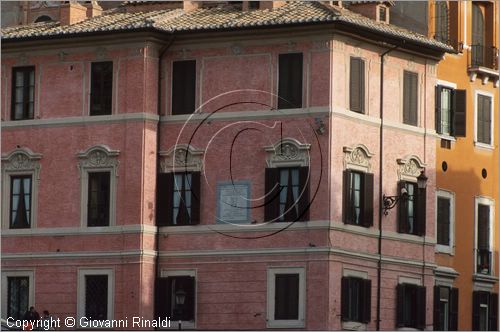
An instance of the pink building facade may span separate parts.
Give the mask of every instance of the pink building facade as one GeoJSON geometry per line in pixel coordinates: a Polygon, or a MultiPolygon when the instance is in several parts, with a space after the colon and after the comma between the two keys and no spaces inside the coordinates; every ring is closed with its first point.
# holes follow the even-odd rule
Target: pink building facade
{"type": "Polygon", "coordinates": [[[168,317],[186,329],[305,329],[310,330],[419,328],[432,330],[434,272],[435,168],[434,92],[437,65],[447,46],[342,8],[316,3],[288,3],[269,9],[246,10],[213,8],[166,9],[154,12],[110,12],[66,25],[51,22],[3,30],[2,75],[2,316],[19,316],[29,304],[63,318],[74,317],[81,328],[91,320],[124,320],[132,330],[132,317],[168,317]],[[396,196],[404,187],[410,198],[384,215],[381,211],[382,194],[396,196]],[[417,189],[417,179],[425,170],[427,189],[417,189]],[[380,111],[382,82],[383,86],[383,117],[380,111]],[[243,20],[262,23],[257,29],[243,20]]]}

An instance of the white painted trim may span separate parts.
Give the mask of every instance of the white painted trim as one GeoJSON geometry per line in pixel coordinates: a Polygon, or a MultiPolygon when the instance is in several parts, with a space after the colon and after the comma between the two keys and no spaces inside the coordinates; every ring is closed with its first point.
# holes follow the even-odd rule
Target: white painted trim
{"type": "Polygon", "coordinates": [[[477,147],[489,149],[494,149],[494,139],[495,135],[494,128],[494,104],[495,100],[493,94],[489,92],[481,90],[475,90],[474,93],[474,145],[477,147]],[[490,144],[479,142],[477,136],[478,132],[477,127],[477,118],[478,114],[477,112],[478,96],[480,95],[485,96],[491,98],[491,106],[490,111],[491,117],[490,134],[491,140],[490,144]]]}
{"type": "Polygon", "coordinates": [[[3,130],[31,127],[45,127],[68,126],[78,125],[101,124],[107,124],[132,121],[158,121],[159,119],[158,114],[142,113],[129,113],[108,115],[94,116],[69,117],[61,118],[39,119],[11,121],[2,121],[1,126],[3,130]]]}
{"type": "Polygon", "coordinates": [[[478,204],[490,206],[490,216],[489,220],[490,224],[489,228],[490,232],[489,237],[489,249],[491,253],[491,261],[490,272],[489,276],[494,275],[495,273],[494,244],[494,233],[495,211],[495,200],[487,197],[480,196],[476,196],[474,206],[474,247],[473,270],[476,274],[481,275],[485,274],[480,274],[476,271],[477,265],[477,251],[478,221],[478,204]]]}
{"type": "Polygon", "coordinates": [[[456,90],[457,88],[457,84],[453,82],[443,80],[439,79],[436,81],[436,85],[439,86],[441,86],[449,88],[456,90]]]}
{"type": "Polygon", "coordinates": [[[78,327],[81,328],[80,323],[80,319],[85,316],[85,305],[86,299],[85,288],[85,276],[90,275],[107,275],[108,279],[108,292],[107,315],[106,320],[113,320],[114,316],[114,300],[115,302],[114,293],[115,293],[114,288],[115,283],[114,272],[114,268],[79,268],[78,271],[77,294],[77,313],[78,327]]]}
{"type": "Polygon", "coordinates": [[[464,49],[468,49],[469,48],[467,44],[467,18],[468,20],[467,11],[467,3],[470,1],[464,0],[462,2],[463,14],[464,15],[458,19],[462,19],[463,16],[463,46],[464,49]]]}
{"type": "Polygon", "coordinates": [[[150,225],[138,224],[136,225],[129,225],[102,227],[90,227],[86,228],[76,227],[40,228],[28,229],[8,229],[2,230],[1,236],[5,238],[15,237],[48,236],[69,236],[74,235],[78,236],[83,235],[101,235],[124,234],[138,234],[155,235],[157,227],[150,225]]]}
{"type": "Polygon", "coordinates": [[[449,254],[453,256],[455,249],[455,195],[453,192],[441,189],[436,190],[435,211],[436,211],[435,216],[435,223],[436,245],[436,252],[449,254]],[[449,232],[450,242],[448,246],[444,245],[437,244],[437,230],[438,228],[437,223],[438,209],[437,202],[439,197],[444,198],[450,200],[450,227],[449,232]]]}
{"type": "Polygon", "coordinates": [[[112,258],[119,257],[117,258],[138,256],[147,257],[157,257],[156,251],[150,250],[130,250],[128,251],[110,251],[98,252],[94,251],[82,252],[43,252],[9,253],[2,253],[2,260],[19,260],[42,259],[65,259],[72,258],[76,259],[83,258],[112,258]]]}
{"type": "Polygon", "coordinates": [[[306,276],[304,267],[270,267],[267,271],[267,320],[267,328],[301,328],[305,327],[306,290],[306,276]],[[299,307],[298,312],[298,320],[274,320],[275,308],[275,278],[277,274],[299,274],[299,298],[298,303],[299,307]]]}
{"type": "Polygon", "coordinates": [[[422,279],[420,278],[411,277],[403,276],[399,276],[398,279],[398,284],[409,284],[413,285],[422,286],[422,279]]]}
{"type": "Polygon", "coordinates": [[[345,277],[352,277],[364,279],[369,279],[368,272],[349,269],[347,268],[343,268],[343,271],[342,276],[345,277]]]}
{"type": "Polygon", "coordinates": [[[31,306],[36,306],[35,299],[35,287],[34,270],[24,270],[20,269],[18,270],[2,269],[1,276],[1,284],[2,300],[1,304],[2,318],[6,318],[8,310],[7,309],[7,300],[8,292],[7,288],[8,286],[7,277],[29,277],[29,301],[27,310],[31,306]]]}

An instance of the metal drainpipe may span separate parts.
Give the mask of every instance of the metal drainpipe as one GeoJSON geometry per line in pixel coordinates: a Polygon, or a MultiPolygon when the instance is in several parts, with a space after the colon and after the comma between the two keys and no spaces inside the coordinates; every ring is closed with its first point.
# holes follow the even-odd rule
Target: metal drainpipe
{"type": "MultiPolygon", "coordinates": [[[[157,113],[159,118],[157,125],[157,174],[160,167],[160,160],[159,156],[161,135],[161,124],[160,122],[162,106],[161,102],[162,96],[162,83],[161,85],[162,77],[162,59],[167,50],[169,49],[172,44],[174,40],[173,34],[168,44],[164,45],[160,50],[158,60],[158,70],[157,93],[158,97],[157,104],[157,113]]],[[[159,253],[160,245],[159,247],[160,235],[159,227],[157,224],[155,235],[155,249],[156,253],[154,269],[154,274],[155,278],[154,283],[154,316],[156,317],[158,308],[157,303],[158,300],[157,296],[159,273],[159,268],[160,258],[159,253]]],[[[158,189],[155,184],[155,201],[158,193],[158,189]]],[[[156,330],[160,329],[157,326],[155,329],[156,330]]],[[[156,202],[155,205],[156,208],[156,202]]]]}
{"type": "Polygon", "coordinates": [[[379,207],[379,225],[378,248],[377,280],[377,301],[376,324],[376,330],[380,331],[380,315],[381,285],[382,251],[382,223],[383,193],[382,187],[383,173],[383,131],[384,119],[383,114],[384,70],[384,56],[390,53],[400,46],[398,44],[382,53],[380,57],[380,121],[381,119],[379,134],[379,207]]]}

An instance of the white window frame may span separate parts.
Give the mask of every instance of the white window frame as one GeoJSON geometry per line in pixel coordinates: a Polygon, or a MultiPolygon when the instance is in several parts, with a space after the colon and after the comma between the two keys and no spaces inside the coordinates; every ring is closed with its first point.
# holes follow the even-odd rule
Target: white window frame
{"type": "Polygon", "coordinates": [[[495,270],[494,259],[493,243],[494,239],[493,231],[494,225],[493,223],[495,219],[495,201],[489,197],[476,196],[475,200],[474,223],[474,255],[473,264],[474,262],[473,270],[475,274],[480,274],[477,270],[477,253],[478,245],[477,241],[478,231],[478,204],[490,206],[489,227],[489,250],[492,254],[490,262],[490,274],[487,275],[493,275],[495,270]]]}
{"type": "Polygon", "coordinates": [[[305,324],[306,292],[305,293],[306,282],[305,267],[270,267],[267,272],[267,328],[304,328],[305,324]],[[298,302],[299,306],[298,311],[298,320],[274,320],[275,310],[275,276],[278,274],[299,274],[299,297],[298,302]]]}
{"type": "Polygon", "coordinates": [[[115,292],[114,287],[115,281],[113,268],[82,268],[78,270],[77,295],[77,310],[78,328],[85,328],[80,325],[80,319],[85,316],[86,293],[85,276],[92,275],[107,275],[108,279],[107,300],[108,298],[107,309],[107,315],[106,320],[114,320],[114,294],[115,292]]]}
{"type": "Polygon", "coordinates": [[[78,153],[77,155],[80,160],[78,167],[80,171],[81,186],[81,209],[80,213],[81,217],[81,227],[85,228],[88,227],[88,189],[89,173],[96,172],[104,172],[108,171],[110,174],[110,187],[109,210],[109,226],[105,226],[91,227],[97,229],[116,225],[116,204],[118,168],[119,162],[117,158],[119,151],[110,149],[110,148],[104,145],[96,145],[83,152],[78,153]]]}
{"type": "Polygon", "coordinates": [[[441,189],[438,189],[436,193],[435,209],[436,211],[435,215],[436,221],[435,219],[435,224],[436,244],[435,251],[441,253],[446,253],[454,256],[454,251],[455,247],[454,243],[455,221],[455,195],[453,192],[441,189]],[[437,210],[438,206],[438,198],[444,198],[450,200],[450,215],[449,244],[448,246],[439,244],[437,244],[438,216],[437,210]]]}
{"type": "MultiPolygon", "coordinates": [[[[436,85],[436,87],[439,86],[453,90],[457,90],[457,84],[455,83],[443,80],[437,80],[436,85]]],[[[441,138],[452,141],[456,141],[456,138],[450,134],[449,135],[443,134],[438,134],[440,133],[436,134],[441,138]]],[[[450,116],[450,129],[453,124],[452,122],[453,122],[452,118],[450,116]]],[[[456,111],[452,109],[450,113],[454,113],[456,111]]]]}
{"type": "MultiPolygon", "coordinates": [[[[2,297],[1,308],[3,315],[7,315],[8,309],[7,311],[8,305],[7,301],[8,299],[8,286],[7,277],[29,277],[29,302],[27,310],[31,306],[35,306],[35,298],[34,270],[4,270],[1,274],[1,287],[2,297]]],[[[1,318],[9,318],[3,316],[1,318]]]]}
{"type": "Polygon", "coordinates": [[[30,229],[36,228],[37,220],[38,194],[38,190],[40,179],[40,172],[41,166],[39,160],[41,159],[42,155],[38,153],[33,153],[29,148],[18,148],[6,155],[2,155],[2,202],[2,228],[9,231],[9,233],[16,232],[25,232],[30,229]],[[31,198],[30,227],[26,229],[10,229],[11,197],[10,188],[11,190],[11,176],[22,176],[25,175],[31,175],[31,198]]]}
{"type": "MultiPolygon", "coordinates": [[[[180,321],[182,329],[196,329],[197,313],[198,294],[197,289],[197,269],[187,270],[178,270],[162,269],[160,274],[162,278],[187,276],[195,278],[195,282],[194,291],[195,295],[194,312],[194,321],[180,321]]],[[[170,327],[162,327],[162,329],[169,330],[179,330],[179,321],[170,321],[170,327]]]]}
{"type": "Polygon", "coordinates": [[[474,93],[474,144],[476,147],[490,149],[494,149],[494,120],[495,122],[494,115],[494,96],[492,93],[480,90],[475,90],[474,93]],[[491,140],[490,144],[478,142],[478,130],[477,126],[478,122],[477,120],[478,112],[477,108],[478,104],[478,96],[480,95],[485,96],[491,98],[491,106],[490,110],[491,120],[490,132],[491,140]]]}

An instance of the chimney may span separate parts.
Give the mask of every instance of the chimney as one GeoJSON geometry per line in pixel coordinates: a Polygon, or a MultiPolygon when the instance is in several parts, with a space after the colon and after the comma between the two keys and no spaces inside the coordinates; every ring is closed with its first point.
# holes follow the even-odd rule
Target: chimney
{"type": "Polygon", "coordinates": [[[87,9],[86,14],[87,18],[90,18],[98,16],[102,14],[102,7],[96,2],[98,1],[91,1],[90,3],[86,3],[85,6],[87,9]]]}
{"type": "Polygon", "coordinates": [[[354,1],[345,6],[345,7],[351,11],[358,13],[364,16],[383,23],[389,23],[389,8],[394,3],[391,1],[360,1],[354,2],[354,1]]]}
{"type": "Polygon", "coordinates": [[[197,9],[201,7],[202,1],[188,1],[184,0],[183,3],[183,8],[185,12],[189,12],[197,9]]]}
{"type": "Polygon", "coordinates": [[[62,26],[67,25],[71,25],[82,21],[87,18],[87,8],[79,4],[75,1],[70,1],[65,3],[60,6],[60,23],[62,26]]]}

